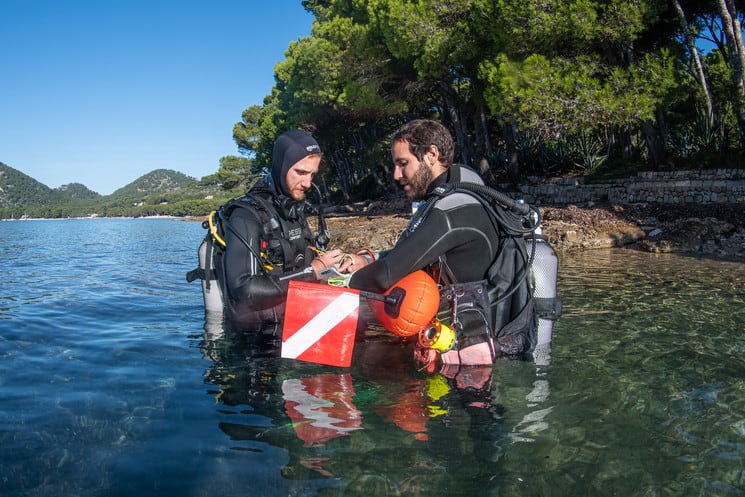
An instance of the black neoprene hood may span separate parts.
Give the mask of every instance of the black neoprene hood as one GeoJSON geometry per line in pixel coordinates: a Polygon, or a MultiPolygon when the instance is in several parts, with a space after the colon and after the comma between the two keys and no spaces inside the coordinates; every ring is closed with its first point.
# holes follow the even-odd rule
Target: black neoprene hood
{"type": "Polygon", "coordinates": [[[272,165],[271,175],[275,184],[284,195],[290,196],[286,183],[286,175],[290,168],[298,161],[310,155],[321,154],[320,146],[310,134],[301,130],[289,130],[278,137],[275,142],[273,150],[272,165]]]}

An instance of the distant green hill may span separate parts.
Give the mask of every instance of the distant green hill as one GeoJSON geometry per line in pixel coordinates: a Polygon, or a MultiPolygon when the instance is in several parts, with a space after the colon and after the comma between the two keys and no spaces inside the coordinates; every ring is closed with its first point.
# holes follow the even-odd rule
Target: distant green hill
{"type": "Polygon", "coordinates": [[[197,183],[197,180],[177,171],[166,169],[157,169],[140,177],[131,183],[113,192],[110,196],[111,198],[134,197],[140,197],[144,195],[173,193],[185,190],[197,183]]]}
{"type": "Polygon", "coordinates": [[[70,199],[91,199],[100,198],[101,195],[91,190],[83,184],[77,183],[72,183],[63,185],[54,190],[59,193],[59,200],[70,199]]]}
{"type": "Polygon", "coordinates": [[[56,198],[53,190],[27,175],[3,163],[0,163],[0,208],[21,208],[36,205],[45,205],[57,199],[56,198]]]}
{"type": "Polygon", "coordinates": [[[155,215],[186,216],[201,216],[214,209],[229,198],[241,192],[225,192],[212,175],[197,180],[177,171],[166,169],[158,169],[146,174],[109,195],[103,196],[78,183],[71,183],[52,189],[27,175],[0,162],[0,219],[16,219],[22,216],[53,218],[96,216],[105,217],[135,217],[155,215]]]}

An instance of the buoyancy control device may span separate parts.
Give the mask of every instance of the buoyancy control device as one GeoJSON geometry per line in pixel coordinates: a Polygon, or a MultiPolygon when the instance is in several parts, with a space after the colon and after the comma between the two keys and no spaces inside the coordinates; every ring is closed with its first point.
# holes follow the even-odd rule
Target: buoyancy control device
{"type": "MultiPolygon", "coordinates": [[[[246,197],[242,197],[228,201],[216,210],[210,212],[201,225],[208,231],[198,247],[198,267],[187,273],[186,278],[189,283],[200,278],[205,310],[206,314],[223,313],[225,304],[224,288],[219,279],[221,269],[215,266],[216,255],[221,255],[224,251],[226,245],[225,238],[226,224],[233,210],[237,207],[244,206],[246,197]]],[[[303,206],[309,210],[317,212],[317,232],[314,238],[316,249],[325,250],[330,238],[323,213],[320,190],[314,183],[313,185],[319,199],[317,206],[311,206],[308,202],[303,206]]],[[[282,241],[276,233],[279,228],[279,223],[275,218],[268,217],[264,221],[264,232],[270,239],[268,245],[276,246],[277,251],[281,251],[282,241]]],[[[266,253],[253,253],[257,260],[265,260],[266,253]]],[[[253,207],[258,207],[257,211],[266,213],[268,209],[262,208],[254,203],[253,207]]],[[[264,269],[269,272],[269,264],[265,264],[264,269]]],[[[256,196],[255,200],[261,203],[256,196]]]]}
{"type": "MultiPolygon", "coordinates": [[[[497,313],[507,313],[506,309],[499,304],[507,303],[512,294],[520,289],[526,280],[529,288],[536,331],[535,336],[528,338],[532,342],[528,348],[535,353],[542,354],[551,343],[554,323],[562,314],[562,302],[557,294],[558,258],[547,237],[542,235],[540,224],[540,213],[532,206],[520,200],[516,200],[504,193],[482,184],[464,182],[447,184],[436,187],[433,193],[440,197],[457,192],[466,193],[479,200],[489,214],[501,227],[508,236],[521,237],[526,241],[527,254],[521,271],[517,274],[510,287],[502,289],[495,299],[490,297],[493,306],[496,302],[497,313]]],[[[500,258],[498,254],[488,272],[489,281],[497,282],[500,278],[500,258]]],[[[500,316],[496,316],[493,333],[499,333],[501,328],[506,334],[513,324],[500,322],[500,316]]],[[[499,347],[500,336],[495,337],[499,347]]],[[[516,349],[522,349],[522,345],[518,344],[516,349]]],[[[427,207],[434,206],[433,201],[427,207]]],[[[511,347],[507,345],[503,351],[511,347]]]]}

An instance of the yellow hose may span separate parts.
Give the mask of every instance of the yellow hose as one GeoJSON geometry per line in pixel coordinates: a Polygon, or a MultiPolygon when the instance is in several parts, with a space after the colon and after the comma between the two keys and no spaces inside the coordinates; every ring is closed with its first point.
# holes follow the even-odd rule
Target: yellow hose
{"type": "Polygon", "coordinates": [[[212,235],[218,243],[223,247],[227,246],[226,245],[225,241],[218,235],[217,231],[213,222],[213,216],[217,213],[213,209],[208,216],[208,223],[210,231],[212,235]]]}

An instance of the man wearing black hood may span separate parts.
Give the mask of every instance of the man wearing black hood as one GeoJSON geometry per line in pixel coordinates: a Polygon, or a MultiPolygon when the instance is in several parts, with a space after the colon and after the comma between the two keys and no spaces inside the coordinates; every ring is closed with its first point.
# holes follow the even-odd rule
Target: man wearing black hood
{"type": "Polygon", "coordinates": [[[316,241],[307,223],[305,194],[312,186],[311,182],[318,171],[321,159],[321,150],[317,142],[309,133],[299,130],[290,130],[279,136],[274,145],[271,172],[249,190],[245,196],[232,204],[229,210],[224,210],[225,252],[216,256],[215,265],[222,283],[226,322],[236,328],[257,328],[268,323],[277,323],[282,320],[289,279],[315,281],[320,270],[338,262],[341,252],[335,249],[317,256],[313,251],[316,241]]]}

